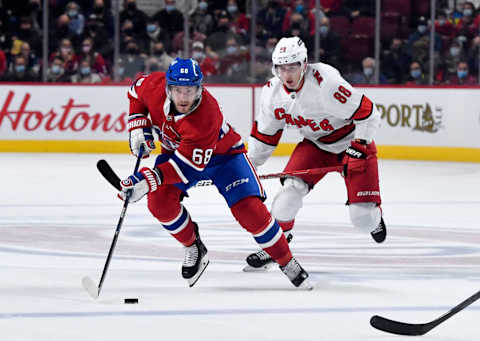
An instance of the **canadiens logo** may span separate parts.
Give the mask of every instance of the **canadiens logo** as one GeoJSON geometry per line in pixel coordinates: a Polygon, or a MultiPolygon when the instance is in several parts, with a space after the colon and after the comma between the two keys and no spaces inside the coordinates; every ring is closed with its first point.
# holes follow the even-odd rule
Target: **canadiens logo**
{"type": "Polygon", "coordinates": [[[166,149],[171,150],[175,150],[179,147],[180,143],[180,136],[169,123],[164,123],[160,132],[160,136],[159,137],[162,144],[166,149]]]}
{"type": "Polygon", "coordinates": [[[328,119],[324,119],[319,122],[317,122],[311,119],[305,119],[302,115],[297,115],[297,117],[294,117],[290,114],[286,113],[283,108],[277,108],[274,110],[275,118],[278,120],[285,120],[285,123],[289,125],[295,125],[299,128],[306,127],[306,126],[310,127],[314,131],[322,130],[325,131],[333,131],[334,127],[330,123],[328,119]]]}

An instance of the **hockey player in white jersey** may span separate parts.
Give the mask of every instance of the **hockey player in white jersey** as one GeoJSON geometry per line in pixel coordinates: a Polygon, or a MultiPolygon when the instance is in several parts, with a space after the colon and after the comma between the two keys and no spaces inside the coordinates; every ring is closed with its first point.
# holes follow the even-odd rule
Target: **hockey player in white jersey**
{"type": "MultiPolygon", "coordinates": [[[[286,126],[296,128],[304,138],[297,145],[284,170],[289,171],[343,165],[343,173],[348,195],[348,205],[351,221],[355,228],[370,234],[378,244],[386,239],[386,228],[382,215],[378,176],[377,153],[373,139],[380,122],[380,116],[371,100],[346,82],[337,70],[331,66],[323,63],[307,64],[307,50],[302,40],[297,37],[281,38],[272,54],[272,71],[275,77],[268,81],[263,89],[261,97],[261,109],[254,122],[248,144],[248,156],[256,167],[261,166],[270,156],[277,145],[286,126]]],[[[285,178],[282,187],[273,200],[272,214],[280,224],[288,240],[291,240],[295,218],[302,205],[304,197],[327,174],[285,178]]],[[[250,270],[268,268],[274,261],[262,250],[247,256],[247,262],[250,270]]]]}

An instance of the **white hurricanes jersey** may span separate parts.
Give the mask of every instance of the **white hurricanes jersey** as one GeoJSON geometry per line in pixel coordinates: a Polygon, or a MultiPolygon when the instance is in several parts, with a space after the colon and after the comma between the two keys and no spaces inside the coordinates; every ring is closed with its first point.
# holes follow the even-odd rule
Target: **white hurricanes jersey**
{"type": "Polygon", "coordinates": [[[298,129],[300,134],[323,150],[337,154],[342,152],[349,146],[351,139],[356,138],[371,141],[380,121],[380,116],[371,100],[354,88],[345,80],[341,76],[338,70],[329,65],[321,63],[308,64],[304,77],[304,84],[299,90],[292,92],[285,88],[279,78],[274,77],[264,86],[261,97],[261,109],[255,120],[249,141],[249,156],[256,166],[263,164],[275,148],[279,141],[284,128],[288,126],[298,129]]]}

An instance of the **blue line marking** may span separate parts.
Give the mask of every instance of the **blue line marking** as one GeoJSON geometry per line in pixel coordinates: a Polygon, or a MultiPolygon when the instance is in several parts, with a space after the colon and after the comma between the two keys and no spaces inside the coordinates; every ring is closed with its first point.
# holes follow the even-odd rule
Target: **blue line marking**
{"type": "MultiPolygon", "coordinates": [[[[38,318],[54,318],[101,317],[124,316],[142,317],[145,316],[197,316],[222,315],[271,314],[318,314],[341,313],[380,313],[388,312],[421,311],[438,311],[445,312],[452,308],[444,306],[434,306],[430,307],[369,307],[347,308],[299,308],[251,309],[221,309],[199,310],[166,310],[136,311],[115,311],[93,312],[49,312],[27,313],[4,313],[0,314],[0,319],[38,318]]],[[[464,310],[471,310],[480,311],[480,307],[469,307],[464,310]]]]}

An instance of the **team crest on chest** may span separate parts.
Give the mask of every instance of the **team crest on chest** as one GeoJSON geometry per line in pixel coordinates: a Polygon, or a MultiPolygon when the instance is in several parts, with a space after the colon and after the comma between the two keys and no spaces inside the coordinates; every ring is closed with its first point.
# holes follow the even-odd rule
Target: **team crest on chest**
{"type": "Polygon", "coordinates": [[[161,129],[160,134],[160,139],[162,144],[166,149],[171,150],[175,150],[179,147],[181,140],[180,135],[176,132],[174,128],[171,124],[170,122],[164,122],[161,129]]]}

